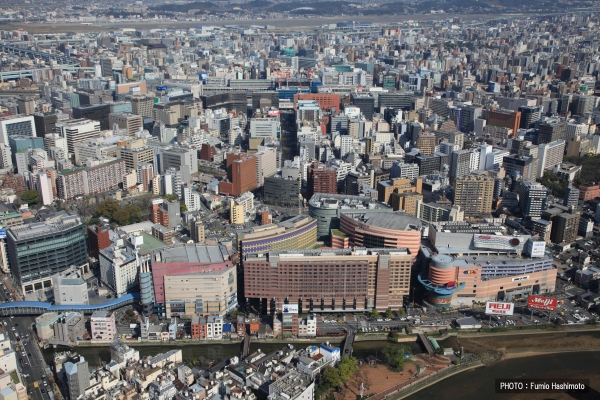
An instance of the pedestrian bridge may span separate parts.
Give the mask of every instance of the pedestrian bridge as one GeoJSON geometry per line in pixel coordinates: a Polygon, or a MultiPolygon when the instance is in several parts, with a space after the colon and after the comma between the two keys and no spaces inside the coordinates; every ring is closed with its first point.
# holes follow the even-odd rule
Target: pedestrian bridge
{"type": "Polygon", "coordinates": [[[23,301],[0,304],[0,316],[17,315],[39,315],[51,312],[63,313],[72,311],[87,314],[91,314],[96,311],[108,311],[117,309],[127,305],[139,302],[140,297],[140,293],[131,293],[109,301],[97,304],[67,304],[57,305],[47,302],[23,301]]]}

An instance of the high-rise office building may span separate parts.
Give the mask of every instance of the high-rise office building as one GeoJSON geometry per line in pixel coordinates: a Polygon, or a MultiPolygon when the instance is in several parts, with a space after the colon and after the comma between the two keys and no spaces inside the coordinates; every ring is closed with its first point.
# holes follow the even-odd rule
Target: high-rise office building
{"type": "Polygon", "coordinates": [[[375,106],[375,99],[372,93],[366,93],[359,92],[351,94],[351,103],[355,106],[359,108],[361,112],[367,120],[372,120],[374,112],[375,106]]]}
{"type": "Polygon", "coordinates": [[[240,159],[234,159],[230,164],[230,153],[227,157],[228,171],[231,171],[231,182],[225,182],[221,181],[219,184],[219,190],[223,193],[229,193],[229,195],[238,196],[245,192],[254,190],[257,186],[257,164],[254,156],[246,156],[240,159]]]}
{"type": "Polygon", "coordinates": [[[307,181],[307,198],[311,198],[314,193],[322,193],[337,194],[337,171],[333,168],[320,165],[314,165],[308,168],[307,181]]]}
{"type": "Polygon", "coordinates": [[[540,106],[519,106],[519,112],[521,112],[521,116],[520,123],[519,127],[523,129],[530,129],[535,127],[535,123],[540,120],[542,116],[542,112],[543,108],[540,106]]]}
{"type": "Polygon", "coordinates": [[[126,170],[127,172],[138,171],[138,167],[142,164],[148,164],[153,163],[155,154],[154,148],[144,145],[143,139],[138,139],[127,143],[126,145],[117,149],[117,157],[121,159],[125,162],[126,170]]]}
{"type": "Polygon", "coordinates": [[[33,97],[27,97],[23,96],[19,98],[17,98],[17,102],[18,110],[19,114],[28,115],[34,114],[36,105],[35,100],[33,97]]]}
{"type": "Polygon", "coordinates": [[[85,227],[80,217],[76,215],[59,215],[54,218],[48,218],[44,222],[21,225],[10,228],[7,232],[7,248],[12,272],[25,294],[51,287],[51,276],[72,266],[80,266],[87,265],[88,259],[87,244],[85,234],[85,227]]]}
{"type": "Polygon", "coordinates": [[[37,136],[44,138],[48,134],[55,132],[56,124],[58,120],[58,116],[56,114],[48,113],[34,113],[33,115],[36,132],[37,136]]]}
{"type": "Polygon", "coordinates": [[[130,136],[135,136],[136,133],[143,130],[143,117],[132,113],[109,113],[109,126],[112,130],[116,124],[120,129],[126,130],[130,136]]]}
{"type": "Polygon", "coordinates": [[[569,183],[568,187],[565,190],[565,192],[563,200],[563,204],[566,206],[576,206],[578,205],[580,192],[579,189],[574,187],[569,183]]]}
{"type": "Polygon", "coordinates": [[[261,148],[258,152],[254,154],[256,162],[256,171],[257,175],[256,177],[257,187],[260,187],[264,186],[264,181],[266,177],[271,176],[277,173],[277,152],[275,148],[261,148]]]}
{"type": "Polygon", "coordinates": [[[0,141],[5,144],[9,143],[8,137],[20,135],[29,136],[36,136],[37,132],[33,116],[13,115],[15,116],[0,117],[0,141]]]}
{"type": "Polygon", "coordinates": [[[132,113],[140,116],[145,117],[151,118],[153,115],[154,97],[143,95],[145,96],[126,96],[125,99],[131,103],[132,113]]]}
{"type": "Polygon", "coordinates": [[[109,124],[110,104],[96,104],[87,106],[73,107],[73,119],[88,119],[100,122],[100,126],[101,130],[106,130],[111,129],[109,124]]]}
{"type": "Polygon", "coordinates": [[[198,172],[197,150],[193,149],[177,147],[173,147],[160,153],[160,166],[163,173],[168,169],[173,168],[181,171],[182,179],[186,182],[191,181],[191,175],[198,172]]]}
{"type": "Polygon", "coordinates": [[[90,256],[98,260],[100,251],[110,246],[111,244],[108,227],[102,227],[93,225],[87,227],[88,247],[90,256]]]}
{"type": "Polygon", "coordinates": [[[572,243],[576,240],[579,228],[580,216],[578,213],[562,213],[552,219],[551,241],[556,244],[567,243],[572,243]]]}
{"type": "Polygon", "coordinates": [[[548,189],[544,186],[540,184],[532,182],[522,182],[520,186],[519,200],[519,204],[523,217],[527,218],[536,219],[540,218],[542,211],[546,210],[546,205],[548,193],[548,189]]]}
{"type": "Polygon", "coordinates": [[[544,144],[566,139],[566,122],[558,120],[551,120],[549,121],[544,121],[539,124],[539,128],[537,144],[544,144]]]}
{"type": "Polygon", "coordinates": [[[57,132],[61,137],[66,138],[68,153],[75,154],[75,144],[83,142],[93,137],[99,136],[101,130],[101,126],[100,122],[87,119],[73,119],[57,123],[56,128],[57,132]]]}
{"type": "Polygon", "coordinates": [[[562,164],[565,148],[565,140],[561,139],[551,142],[538,145],[538,171],[537,178],[541,178],[546,170],[553,170],[556,166],[562,164]]]}
{"type": "Polygon", "coordinates": [[[495,126],[507,128],[511,128],[513,133],[516,133],[520,127],[521,123],[521,112],[509,110],[500,109],[498,110],[493,110],[488,113],[487,126],[495,126]]]}

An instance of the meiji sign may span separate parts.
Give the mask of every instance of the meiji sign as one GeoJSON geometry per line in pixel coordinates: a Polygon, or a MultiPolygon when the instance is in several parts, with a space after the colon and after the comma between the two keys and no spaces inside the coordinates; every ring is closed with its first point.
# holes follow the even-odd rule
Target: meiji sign
{"type": "Polygon", "coordinates": [[[514,303],[496,302],[486,302],[486,315],[513,315],[514,309],[514,303]]]}
{"type": "Polygon", "coordinates": [[[535,309],[551,311],[556,311],[557,305],[557,299],[534,295],[530,295],[528,299],[528,303],[527,307],[531,309],[535,309]]]}

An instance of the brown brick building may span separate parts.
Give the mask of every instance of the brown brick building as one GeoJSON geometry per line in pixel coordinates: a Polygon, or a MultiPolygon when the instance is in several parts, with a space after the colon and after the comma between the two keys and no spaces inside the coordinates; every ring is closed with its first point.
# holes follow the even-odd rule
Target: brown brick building
{"type": "Polygon", "coordinates": [[[411,269],[413,257],[408,249],[395,249],[334,250],[274,251],[266,253],[248,254],[244,261],[245,278],[244,282],[245,296],[252,301],[262,301],[261,308],[265,313],[281,311],[284,303],[299,304],[299,313],[322,310],[354,312],[361,312],[375,308],[381,312],[389,308],[397,309],[403,306],[404,297],[409,295],[411,269]]]}
{"type": "Polygon", "coordinates": [[[89,253],[89,255],[99,261],[99,255],[100,251],[110,246],[111,244],[109,233],[109,229],[105,227],[101,227],[95,225],[87,227],[89,253]]]}
{"type": "Polygon", "coordinates": [[[153,223],[161,225],[168,228],[170,223],[168,210],[162,209],[162,202],[154,202],[151,206],[150,215],[150,219],[153,223]]]}
{"type": "Polygon", "coordinates": [[[494,110],[489,112],[487,122],[488,125],[492,125],[502,127],[513,129],[513,134],[515,134],[519,128],[521,119],[521,111],[503,110],[494,110]]]}
{"type": "Polygon", "coordinates": [[[199,158],[206,161],[212,161],[213,158],[217,151],[215,147],[210,145],[206,143],[203,143],[201,147],[199,154],[199,158]]]}
{"type": "Polygon", "coordinates": [[[230,154],[227,154],[227,160],[228,182],[219,182],[219,188],[220,192],[235,196],[238,196],[248,191],[251,191],[257,188],[256,158],[253,156],[246,156],[245,153],[243,158],[235,159],[230,164],[230,154]]]}
{"type": "Polygon", "coordinates": [[[337,171],[333,168],[327,167],[323,165],[314,165],[308,168],[307,181],[307,198],[310,199],[314,193],[318,193],[337,194],[337,171]]]}
{"type": "Polygon", "coordinates": [[[339,112],[341,107],[341,99],[339,94],[329,94],[312,93],[308,94],[294,94],[294,104],[297,104],[297,100],[315,100],[319,103],[321,110],[329,110],[333,107],[335,107],[337,112],[339,112]]]}

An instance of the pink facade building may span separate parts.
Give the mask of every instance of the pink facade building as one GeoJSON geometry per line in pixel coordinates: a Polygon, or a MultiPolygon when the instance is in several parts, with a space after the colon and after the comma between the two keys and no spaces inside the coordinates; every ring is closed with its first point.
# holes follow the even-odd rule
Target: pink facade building
{"type": "MultiPolygon", "coordinates": [[[[348,247],[385,248],[408,248],[411,254],[416,255],[419,251],[421,243],[421,224],[420,220],[406,213],[376,212],[367,212],[350,214],[342,213],[340,216],[340,226],[339,230],[347,236],[349,240],[348,247]]],[[[332,247],[338,243],[338,240],[332,240],[332,247]]]]}
{"type": "Polygon", "coordinates": [[[92,314],[90,322],[91,328],[91,335],[93,340],[101,340],[112,341],[115,337],[117,332],[116,329],[115,314],[111,311],[97,311],[92,314]]]}

